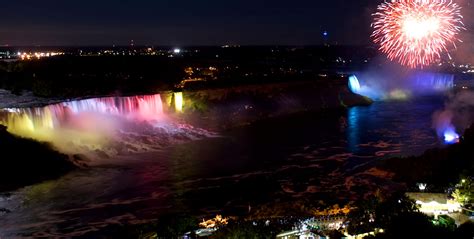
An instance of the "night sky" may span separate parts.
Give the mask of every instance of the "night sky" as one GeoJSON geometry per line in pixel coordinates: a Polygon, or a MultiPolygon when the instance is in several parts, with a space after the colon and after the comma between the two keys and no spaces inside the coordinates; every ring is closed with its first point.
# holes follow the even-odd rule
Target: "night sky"
{"type": "Polygon", "coordinates": [[[154,0],[16,0],[2,2],[0,18],[0,45],[127,45],[133,39],[137,45],[174,45],[178,46],[235,44],[248,45],[317,45],[323,42],[323,31],[329,32],[328,40],[333,43],[356,45],[366,45],[370,43],[370,15],[381,1],[367,0],[274,0],[270,1],[258,0],[154,0]]]}

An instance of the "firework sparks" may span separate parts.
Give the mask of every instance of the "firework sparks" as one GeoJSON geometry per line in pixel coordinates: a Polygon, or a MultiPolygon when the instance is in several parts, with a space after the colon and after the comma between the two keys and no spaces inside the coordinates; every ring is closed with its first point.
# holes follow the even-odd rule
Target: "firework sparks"
{"type": "Polygon", "coordinates": [[[372,36],[374,42],[380,45],[380,50],[387,55],[390,60],[395,60],[406,66],[414,68],[427,66],[439,59],[443,53],[449,54],[448,47],[456,47],[456,41],[462,41],[458,39],[458,34],[465,28],[462,22],[461,7],[452,1],[442,0],[394,0],[390,2],[385,2],[378,6],[378,11],[374,14],[374,21],[372,25],[374,29],[372,36]]]}

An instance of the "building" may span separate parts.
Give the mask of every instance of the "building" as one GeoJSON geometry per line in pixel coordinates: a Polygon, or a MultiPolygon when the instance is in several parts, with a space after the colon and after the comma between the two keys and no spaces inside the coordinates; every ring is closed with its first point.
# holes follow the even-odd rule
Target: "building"
{"type": "Polygon", "coordinates": [[[425,193],[411,192],[406,194],[410,199],[414,200],[419,207],[420,212],[424,213],[428,215],[432,215],[436,216],[439,215],[443,215],[462,211],[461,205],[453,200],[448,198],[447,194],[437,193],[425,193]]]}
{"type": "Polygon", "coordinates": [[[289,231],[281,233],[276,236],[277,239],[328,239],[330,238],[323,233],[318,231],[308,230],[292,230],[294,231],[289,231]]]}

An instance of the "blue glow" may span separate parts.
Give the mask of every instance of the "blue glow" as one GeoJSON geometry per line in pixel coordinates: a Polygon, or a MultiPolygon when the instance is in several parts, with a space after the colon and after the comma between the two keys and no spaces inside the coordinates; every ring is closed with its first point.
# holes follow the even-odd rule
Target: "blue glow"
{"type": "Polygon", "coordinates": [[[446,129],[444,133],[444,142],[447,144],[454,144],[459,143],[459,134],[456,133],[454,129],[455,128],[450,127],[446,129]]]}
{"type": "Polygon", "coordinates": [[[324,37],[328,36],[328,32],[326,31],[325,31],[323,32],[323,36],[326,36],[324,37]]]}
{"type": "Polygon", "coordinates": [[[349,78],[349,86],[350,90],[354,93],[359,94],[361,90],[361,86],[359,81],[357,77],[355,75],[351,75],[349,78]]]}
{"type": "Polygon", "coordinates": [[[348,145],[349,149],[352,153],[356,153],[359,152],[359,146],[361,142],[361,121],[363,121],[362,117],[366,115],[367,112],[363,112],[367,109],[360,107],[351,107],[348,111],[348,118],[347,116],[348,123],[348,127],[346,130],[348,145]]]}
{"type": "Polygon", "coordinates": [[[412,82],[414,82],[414,86],[416,90],[417,90],[421,93],[426,92],[433,92],[451,90],[454,86],[454,75],[450,74],[446,74],[427,72],[417,72],[408,78],[412,82]]]}

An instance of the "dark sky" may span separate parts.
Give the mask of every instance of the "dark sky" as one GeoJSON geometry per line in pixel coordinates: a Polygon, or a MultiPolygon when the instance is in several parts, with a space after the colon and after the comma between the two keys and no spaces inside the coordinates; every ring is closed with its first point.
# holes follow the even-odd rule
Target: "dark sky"
{"type": "Polygon", "coordinates": [[[174,45],[178,46],[195,45],[239,44],[246,45],[278,44],[297,45],[313,45],[322,43],[322,32],[327,29],[331,43],[364,45],[369,44],[370,26],[370,15],[382,0],[226,0],[53,0],[2,0],[0,18],[0,44],[23,45],[127,45],[133,38],[137,45],[174,45]]]}

